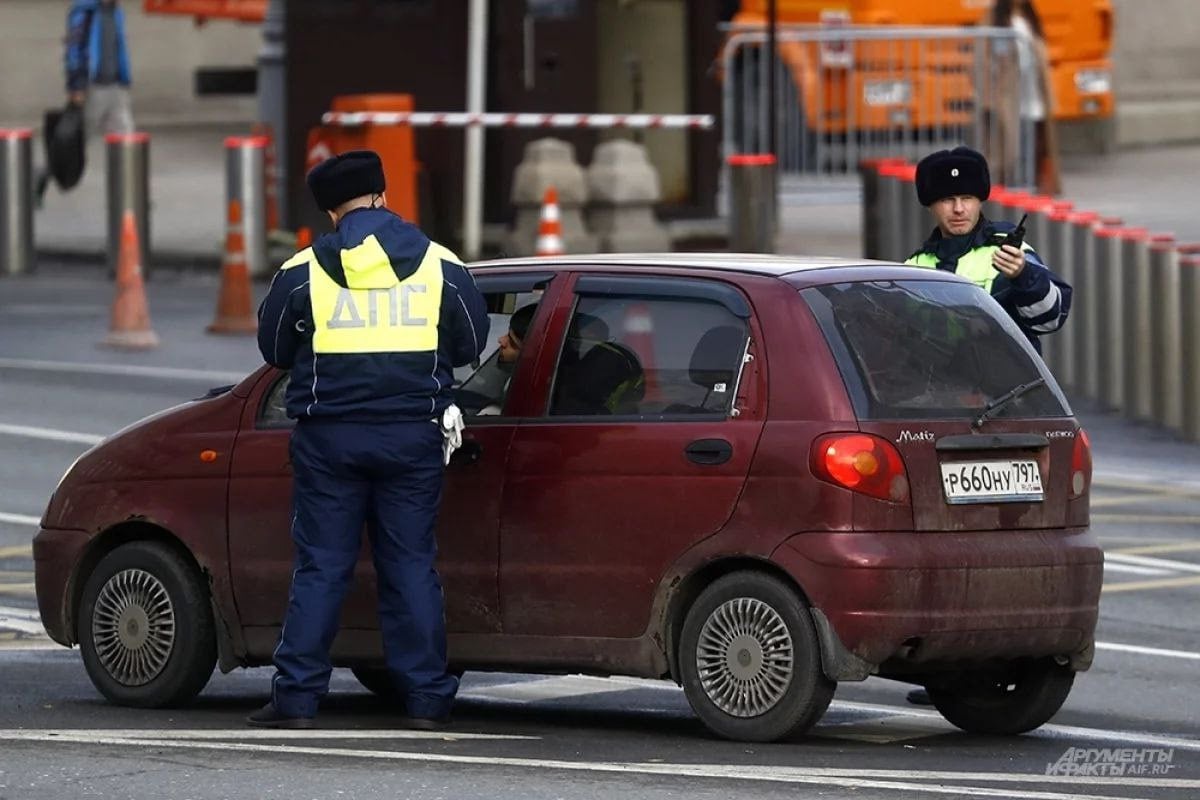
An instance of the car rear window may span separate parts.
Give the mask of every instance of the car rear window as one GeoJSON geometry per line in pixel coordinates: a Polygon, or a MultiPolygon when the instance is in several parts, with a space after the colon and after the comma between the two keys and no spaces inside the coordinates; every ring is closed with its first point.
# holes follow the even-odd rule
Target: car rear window
{"type": "Polygon", "coordinates": [[[976,416],[994,399],[1019,386],[1041,378],[1047,382],[1001,407],[995,417],[1032,418],[1070,416],[1069,406],[1045,365],[1013,320],[986,292],[970,284],[946,281],[905,280],[841,283],[803,289],[801,295],[813,312],[834,355],[859,419],[955,418],[976,416]]]}

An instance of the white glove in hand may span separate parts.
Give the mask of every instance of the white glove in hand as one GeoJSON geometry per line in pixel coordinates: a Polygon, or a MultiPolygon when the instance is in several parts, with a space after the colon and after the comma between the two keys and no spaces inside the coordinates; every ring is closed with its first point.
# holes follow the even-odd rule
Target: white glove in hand
{"type": "Polygon", "coordinates": [[[448,465],[452,455],[462,444],[462,432],[464,428],[463,416],[461,411],[457,406],[452,404],[446,408],[442,416],[440,424],[443,436],[443,456],[444,464],[448,465]]]}

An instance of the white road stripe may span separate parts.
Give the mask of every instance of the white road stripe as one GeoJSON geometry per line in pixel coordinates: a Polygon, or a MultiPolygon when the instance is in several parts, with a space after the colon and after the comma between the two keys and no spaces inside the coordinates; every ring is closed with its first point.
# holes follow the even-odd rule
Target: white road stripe
{"type": "Polygon", "coordinates": [[[1113,553],[1104,555],[1106,562],[1112,560],[1128,565],[1165,569],[1169,571],[1200,573],[1200,564],[1191,562],[1128,554],[1113,553]]]}
{"type": "MultiPolygon", "coordinates": [[[[571,761],[532,758],[407,752],[215,741],[182,741],[108,736],[99,731],[52,731],[0,730],[0,740],[70,743],[90,746],[103,745],[211,750],[233,752],[292,755],[311,755],[389,761],[537,769],[570,772],[716,779],[760,783],[777,783],[883,789],[929,794],[978,797],[1023,798],[1030,800],[1112,800],[1112,796],[1023,789],[1011,785],[1000,788],[940,784],[921,781],[922,772],[897,772],[901,780],[863,779],[857,770],[840,772],[817,769],[755,765],[725,765],[571,761]]],[[[1200,781],[1160,778],[1132,778],[1121,778],[1124,784],[1177,788],[1200,788],[1200,781]]],[[[1019,783],[1028,777],[1036,777],[1039,783],[1081,785],[1091,781],[1074,777],[1062,779],[1058,776],[1020,776],[1019,783]]],[[[985,782],[1008,782],[1009,776],[1002,773],[986,773],[985,782]]],[[[312,740],[319,740],[325,731],[309,731],[312,740]]],[[[1103,778],[1104,785],[1111,785],[1111,778],[1103,778]]]]}
{"type": "Polygon", "coordinates": [[[129,377],[143,377],[198,381],[216,384],[238,383],[249,374],[249,370],[245,372],[228,372],[134,365],[49,361],[6,358],[0,358],[0,369],[83,374],[96,374],[129,377]]]}
{"type": "Polygon", "coordinates": [[[36,621],[40,622],[40,615],[38,611],[32,609],[9,607],[0,607],[0,619],[7,617],[28,621],[36,621]]]}
{"type": "Polygon", "coordinates": [[[0,629],[14,631],[21,633],[45,636],[45,630],[38,616],[33,621],[26,616],[7,613],[7,609],[0,608],[0,629]]]}
{"type": "MultiPolygon", "coordinates": [[[[1136,732],[1051,724],[1045,724],[1026,736],[1032,739],[1040,737],[1056,739],[1083,739],[1106,742],[1119,741],[1123,747],[1137,745],[1169,747],[1190,751],[1200,751],[1200,739],[1181,738],[1136,732]]],[[[903,716],[924,717],[934,719],[942,719],[936,711],[879,704],[835,700],[830,707],[903,716]]],[[[948,732],[958,730],[946,723],[948,732]]]]}
{"type": "Polygon", "coordinates": [[[1174,658],[1200,661],[1200,652],[1183,651],[1109,642],[1096,642],[1097,649],[1174,658]]]}
{"type": "Polygon", "coordinates": [[[100,443],[106,437],[98,435],[48,428],[0,423],[0,435],[6,435],[19,437],[80,444],[93,445],[100,443]]]}
{"type": "Polygon", "coordinates": [[[1115,561],[1111,555],[1106,555],[1104,567],[1104,572],[1120,572],[1144,575],[1166,575],[1173,574],[1172,571],[1160,568],[1140,566],[1125,564],[1115,561]]]}
{"type": "MultiPolygon", "coordinates": [[[[259,729],[248,730],[244,727],[231,729],[73,729],[31,730],[27,732],[62,737],[100,735],[115,738],[155,741],[193,740],[197,741],[242,740],[387,740],[426,739],[443,740],[449,738],[483,740],[541,741],[544,737],[532,735],[460,732],[451,730],[427,731],[408,729],[361,729],[357,730],[325,729],[294,730],[284,729],[271,730],[259,729]]],[[[0,739],[16,739],[21,730],[0,730],[0,739]]]]}
{"type": "Polygon", "coordinates": [[[0,512],[0,523],[19,525],[38,525],[40,522],[40,517],[34,516],[10,513],[0,512]]]}

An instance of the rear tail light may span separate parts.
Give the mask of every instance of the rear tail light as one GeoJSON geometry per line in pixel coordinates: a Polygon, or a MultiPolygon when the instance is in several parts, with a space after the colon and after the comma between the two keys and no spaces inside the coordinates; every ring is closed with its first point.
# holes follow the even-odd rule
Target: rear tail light
{"type": "Polygon", "coordinates": [[[812,468],[817,478],[841,487],[887,501],[908,504],[910,497],[909,484],[904,463],[897,449],[887,440],[867,434],[835,434],[821,437],[814,444],[812,455],[812,468]]]}
{"type": "Polygon", "coordinates": [[[1089,490],[1092,478],[1092,461],[1089,437],[1084,429],[1080,428],[1075,439],[1072,461],[1070,491],[1070,498],[1075,499],[1081,497],[1089,490]]]}

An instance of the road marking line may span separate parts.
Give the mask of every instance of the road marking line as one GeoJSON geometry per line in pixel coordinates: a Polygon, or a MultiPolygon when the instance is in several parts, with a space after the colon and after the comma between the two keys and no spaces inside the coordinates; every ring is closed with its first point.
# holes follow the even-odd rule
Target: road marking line
{"type": "Polygon", "coordinates": [[[34,583],[30,582],[28,583],[16,583],[6,584],[0,583],[0,596],[20,596],[22,597],[35,596],[36,592],[36,588],[34,583]]]}
{"type": "Polygon", "coordinates": [[[1161,493],[1140,493],[1117,497],[1112,497],[1092,498],[1089,502],[1089,507],[1095,509],[1095,508],[1126,505],[1154,500],[1162,500],[1163,496],[1161,493]]]}
{"type": "MultiPolygon", "coordinates": [[[[28,515],[0,512],[0,523],[29,526],[40,524],[40,517],[28,515]]],[[[9,554],[21,554],[21,547],[6,547],[0,549],[0,558],[9,557],[9,554]]],[[[30,546],[24,546],[24,553],[30,553],[30,546]]]]}
{"type": "Polygon", "coordinates": [[[1200,542],[1173,542],[1154,545],[1136,546],[1117,549],[1109,552],[1127,555],[1136,555],[1196,551],[1200,550],[1200,542]]]}
{"type": "Polygon", "coordinates": [[[1144,575],[1168,575],[1173,574],[1172,571],[1159,568],[1129,565],[1114,561],[1110,556],[1106,556],[1104,567],[1104,572],[1123,572],[1144,575]]]}
{"type": "Polygon", "coordinates": [[[1200,576],[1193,577],[1169,578],[1136,582],[1120,582],[1113,584],[1103,584],[1102,593],[1122,592],[1153,589],[1195,586],[1200,585],[1200,576]]]}
{"type": "Polygon", "coordinates": [[[0,369],[69,373],[97,374],[130,377],[144,377],[201,381],[223,384],[238,383],[249,374],[249,370],[243,373],[115,364],[65,362],[6,358],[0,358],[0,369]]]}
{"type": "Polygon", "coordinates": [[[1133,514],[1104,513],[1100,514],[1091,514],[1092,523],[1099,522],[1115,523],[1124,522],[1146,524],[1175,524],[1200,525],[1200,516],[1196,515],[1153,515],[1133,514]]]}
{"type": "Polygon", "coordinates": [[[45,629],[35,611],[32,618],[23,610],[19,613],[12,613],[15,609],[0,608],[0,628],[17,631],[21,633],[45,636],[45,629]]]}
{"type": "MultiPolygon", "coordinates": [[[[1140,745],[1169,747],[1190,751],[1200,751],[1200,739],[1181,738],[1137,732],[1087,728],[1052,724],[1045,724],[1026,736],[1030,738],[1081,738],[1098,741],[1119,741],[1123,743],[1135,743],[1140,745]]],[[[937,711],[862,702],[835,700],[829,707],[888,714],[941,719],[941,715],[937,711]]]]}
{"type": "MultiPolygon", "coordinates": [[[[329,748],[308,746],[206,741],[179,741],[104,736],[95,731],[0,731],[0,740],[72,743],[90,746],[105,745],[210,750],[270,754],[332,756],[361,759],[538,769],[579,773],[633,774],[770,783],[832,785],[848,788],[871,788],[957,796],[1020,798],[1031,800],[1112,800],[1112,795],[1096,795],[1022,789],[1012,786],[1001,788],[936,784],[921,781],[922,773],[895,771],[899,780],[863,779],[859,770],[832,771],[819,768],[774,767],[759,765],[710,765],[632,762],[587,762],[532,758],[329,748]]],[[[1111,785],[1112,778],[1092,780],[1072,776],[1008,775],[987,773],[986,782],[1111,785]]],[[[1122,777],[1123,784],[1176,788],[1200,788],[1200,782],[1181,779],[1122,777]]],[[[318,740],[322,731],[310,731],[318,740]]],[[[948,780],[943,775],[933,780],[948,780]]]]}
{"type": "Polygon", "coordinates": [[[1138,566],[1158,568],[1176,572],[1191,572],[1200,573],[1200,564],[1190,562],[1156,558],[1138,555],[1116,553],[1106,555],[1106,563],[1109,559],[1123,563],[1138,566]]]}
{"type": "MultiPolygon", "coordinates": [[[[545,738],[537,735],[444,731],[429,731],[410,729],[360,729],[354,730],[317,728],[304,730],[285,729],[265,730],[248,730],[244,728],[222,729],[101,729],[60,729],[30,731],[35,733],[71,737],[78,735],[98,734],[111,737],[141,740],[195,741],[246,740],[367,740],[382,739],[412,740],[431,739],[435,740],[454,739],[532,741],[541,741],[545,738]]],[[[0,730],[0,739],[7,738],[9,734],[17,734],[19,730],[0,730]]]]}
{"type": "Polygon", "coordinates": [[[1200,660],[1200,652],[1183,651],[1108,642],[1096,642],[1095,647],[1099,649],[1176,658],[1192,660],[1200,660]]]}
{"type": "Polygon", "coordinates": [[[1161,478],[1147,474],[1094,473],[1093,486],[1111,488],[1181,497],[1200,498],[1200,489],[1192,482],[1176,482],[1172,483],[1164,482],[1161,478]]]}
{"type": "Polygon", "coordinates": [[[99,444],[106,437],[98,435],[48,428],[0,423],[0,435],[5,435],[28,438],[91,445],[99,444]]]}

